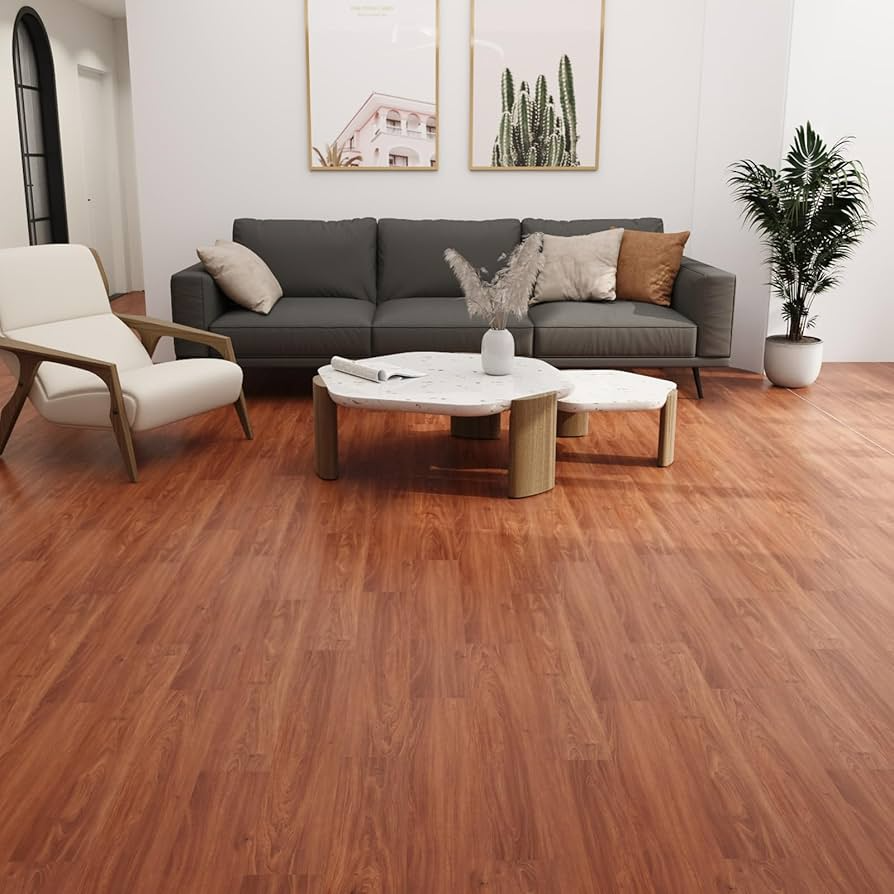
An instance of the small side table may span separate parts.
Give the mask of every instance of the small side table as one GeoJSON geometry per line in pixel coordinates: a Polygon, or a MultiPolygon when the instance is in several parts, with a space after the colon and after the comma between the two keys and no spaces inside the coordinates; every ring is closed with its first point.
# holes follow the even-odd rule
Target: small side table
{"type": "Polygon", "coordinates": [[[658,467],[668,467],[674,462],[677,397],[676,383],[665,380],[621,371],[607,370],[563,370],[563,374],[573,385],[572,392],[558,401],[557,437],[579,437],[588,434],[589,412],[661,410],[658,452],[658,467]]]}

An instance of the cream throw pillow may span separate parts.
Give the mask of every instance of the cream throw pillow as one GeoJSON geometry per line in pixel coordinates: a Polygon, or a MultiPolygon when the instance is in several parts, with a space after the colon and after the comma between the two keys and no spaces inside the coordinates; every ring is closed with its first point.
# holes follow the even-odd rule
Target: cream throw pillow
{"type": "Polygon", "coordinates": [[[618,261],[624,230],[617,228],[597,233],[567,237],[544,235],[543,249],[544,257],[544,266],[537,281],[531,304],[564,300],[588,301],[593,300],[614,300],[616,296],[616,280],[618,261]]]}
{"type": "Polygon", "coordinates": [[[283,294],[280,284],[266,263],[255,253],[239,243],[217,240],[214,247],[197,249],[197,254],[208,272],[214,279],[226,296],[238,305],[262,314],[268,314],[283,294]]]}

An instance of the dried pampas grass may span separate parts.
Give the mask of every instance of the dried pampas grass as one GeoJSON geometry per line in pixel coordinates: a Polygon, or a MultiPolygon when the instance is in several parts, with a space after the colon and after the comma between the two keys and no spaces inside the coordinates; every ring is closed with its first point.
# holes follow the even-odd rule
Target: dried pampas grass
{"type": "Polygon", "coordinates": [[[486,275],[486,270],[477,271],[462,255],[450,248],[446,251],[444,257],[457,279],[465,296],[470,317],[486,320],[492,329],[505,329],[510,318],[522,318],[526,315],[532,290],[544,263],[542,251],[543,234],[536,233],[528,236],[513,250],[506,260],[506,264],[489,280],[482,279],[481,273],[486,275]]]}

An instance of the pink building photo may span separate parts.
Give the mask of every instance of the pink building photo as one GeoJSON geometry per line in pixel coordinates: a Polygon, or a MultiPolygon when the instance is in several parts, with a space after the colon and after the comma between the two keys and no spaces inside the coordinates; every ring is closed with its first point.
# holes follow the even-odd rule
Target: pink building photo
{"type": "Polygon", "coordinates": [[[437,78],[438,74],[437,0],[405,0],[389,3],[369,3],[340,0],[307,0],[307,42],[309,153],[311,170],[406,169],[437,170],[438,160],[437,78]]]}
{"type": "Polygon", "coordinates": [[[437,125],[435,103],[376,93],[372,93],[336,138],[337,145],[344,148],[344,155],[358,158],[360,167],[436,167],[437,125]]]}

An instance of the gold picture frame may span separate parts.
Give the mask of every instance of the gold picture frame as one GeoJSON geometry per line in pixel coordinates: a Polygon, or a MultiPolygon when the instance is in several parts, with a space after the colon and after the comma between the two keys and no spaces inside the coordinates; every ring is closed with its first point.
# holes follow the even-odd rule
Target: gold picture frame
{"type": "MultiPolygon", "coordinates": [[[[306,101],[306,113],[308,168],[311,172],[437,172],[440,168],[440,0],[430,0],[434,14],[433,44],[434,60],[434,102],[430,103],[391,93],[378,92],[373,89],[332,143],[324,143],[325,153],[314,142],[314,127],[313,76],[311,58],[311,3],[319,3],[330,11],[337,0],[304,0],[306,101]],[[408,160],[407,165],[381,164],[321,164],[322,160],[339,161],[345,153],[366,155],[366,146],[355,148],[345,145],[339,146],[339,140],[355,121],[363,120],[363,116],[374,109],[379,110],[391,109],[401,105],[401,136],[407,138],[402,142],[409,142],[409,138],[423,140],[417,147],[406,147],[408,160]],[[418,160],[429,157],[425,149],[430,144],[433,148],[429,164],[411,164],[410,151],[421,150],[418,160]],[[411,134],[405,125],[411,117],[416,117],[420,124],[420,130],[411,134]],[[434,120],[434,136],[429,138],[430,120],[434,120]],[[434,106],[430,114],[424,107],[428,105],[434,106]],[[403,117],[404,105],[408,114],[403,117]]],[[[383,14],[400,6],[400,0],[389,2],[366,2],[355,0],[346,4],[351,8],[369,10],[370,17],[374,17],[378,9],[383,14]]]]}
{"type": "MultiPolygon", "coordinates": [[[[521,171],[576,172],[595,172],[599,170],[601,141],[605,30],[605,16],[606,0],[592,0],[594,10],[598,15],[598,57],[595,75],[596,108],[595,121],[595,137],[592,164],[562,165],[536,164],[510,165],[481,164],[479,159],[482,151],[478,150],[479,161],[476,161],[476,53],[478,46],[476,26],[478,18],[476,5],[489,2],[489,0],[471,0],[470,49],[469,126],[468,160],[470,171],[500,171],[504,172],[521,171]]],[[[555,14],[551,7],[537,4],[537,11],[544,10],[541,14],[547,16],[555,14]]]]}

